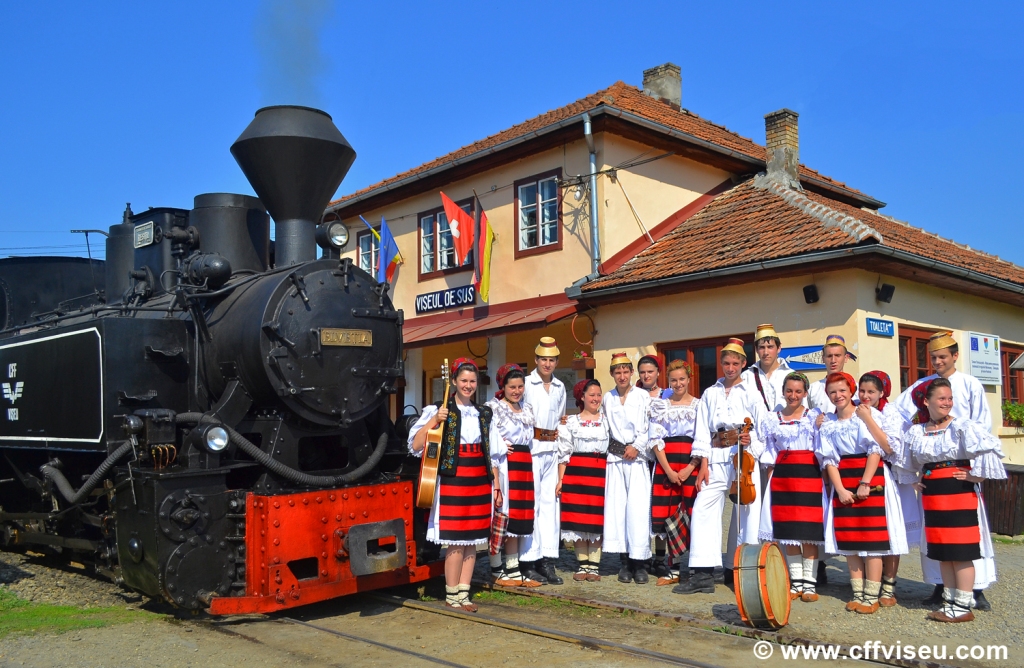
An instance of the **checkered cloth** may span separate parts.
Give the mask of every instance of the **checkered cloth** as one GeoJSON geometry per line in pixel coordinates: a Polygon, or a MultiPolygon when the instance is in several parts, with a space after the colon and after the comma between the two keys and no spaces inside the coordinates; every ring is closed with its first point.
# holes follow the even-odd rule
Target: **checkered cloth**
{"type": "Polygon", "coordinates": [[[690,519],[682,502],[674,511],[665,521],[665,530],[668,555],[673,559],[683,554],[687,550],[686,540],[690,519]]]}
{"type": "Polygon", "coordinates": [[[492,516],[491,529],[489,545],[489,555],[496,555],[500,553],[504,542],[509,521],[509,516],[499,510],[495,509],[492,516]]]}

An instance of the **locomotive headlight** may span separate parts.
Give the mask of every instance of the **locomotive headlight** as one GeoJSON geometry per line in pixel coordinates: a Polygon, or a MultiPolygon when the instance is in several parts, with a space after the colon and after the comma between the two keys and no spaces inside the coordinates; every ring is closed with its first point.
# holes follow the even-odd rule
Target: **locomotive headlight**
{"type": "Polygon", "coordinates": [[[227,431],[222,426],[214,424],[204,424],[199,426],[192,432],[191,437],[193,443],[198,446],[212,453],[216,453],[225,449],[229,442],[229,437],[227,431]]]}
{"type": "Polygon", "coordinates": [[[334,221],[332,222],[323,224],[317,227],[315,234],[316,241],[319,246],[325,250],[340,250],[347,244],[349,237],[349,232],[347,226],[340,221],[334,221]]]}

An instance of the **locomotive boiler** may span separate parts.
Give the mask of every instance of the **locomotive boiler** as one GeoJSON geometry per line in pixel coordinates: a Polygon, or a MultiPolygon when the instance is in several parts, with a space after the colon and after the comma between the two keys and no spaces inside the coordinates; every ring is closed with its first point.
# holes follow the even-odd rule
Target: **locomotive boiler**
{"type": "Polygon", "coordinates": [[[439,573],[440,564],[430,560],[414,514],[414,475],[402,475],[406,449],[389,418],[387,400],[402,373],[402,313],[393,307],[387,288],[340,254],[339,223],[316,225],[356,154],[326,113],[300,106],[262,108],[230,149],[258,197],[221,193],[197,195],[192,209],[156,208],[136,215],[127,207],[122,222],[109,228],[106,260],[98,278],[95,264],[38,261],[21,280],[0,280],[4,307],[0,324],[0,524],[6,549],[49,549],[71,554],[132,589],[182,608],[221,614],[272,611],[363,590],[422,580],[439,573]]]}

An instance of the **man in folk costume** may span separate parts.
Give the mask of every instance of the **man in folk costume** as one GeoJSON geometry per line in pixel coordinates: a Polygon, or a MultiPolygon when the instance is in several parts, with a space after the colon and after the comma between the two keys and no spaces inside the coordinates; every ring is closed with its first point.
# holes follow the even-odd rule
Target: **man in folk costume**
{"type": "MultiPolygon", "coordinates": [[[[950,414],[953,418],[967,419],[976,423],[984,430],[992,432],[992,417],[981,381],[971,375],[958,371],[955,366],[959,356],[958,345],[949,330],[932,334],[928,342],[927,347],[932,366],[936,373],[919,380],[900,394],[895,403],[907,424],[913,423],[918,413],[918,407],[915,401],[915,393],[933,379],[944,378],[950,382],[953,396],[953,404],[950,414]]],[[[983,611],[991,610],[991,605],[982,592],[997,580],[994,557],[975,559],[974,608],[983,611]]],[[[943,586],[939,562],[928,558],[922,551],[922,568],[925,581],[935,586],[932,596],[925,600],[926,604],[937,605],[942,603],[943,586]]]]}
{"type": "Polygon", "coordinates": [[[604,551],[620,553],[621,565],[618,582],[644,584],[649,581],[647,562],[652,556],[650,544],[650,517],[652,482],[648,464],[649,428],[648,413],[650,394],[632,385],[633,364],[625,352],[613,354],[609,369],[616,387],[605,394],[602,404],[610,435],[607,457],[604,534],[604,551]]]}
{"type": "MultiPolygon", "coordinates": [[[[857,359],[848,350],[844,337],[837,334],[830,334],[826,338],[822,351],[824,363],[826,367],[825,377],[811,384],[808,393],[808,408],[816,408],[824,414],[835,412],[835,407],[831,402],[826,392],[826,378],[833,373],[843,373],[847,359],[857,359]]],[[[820,418],[818,424],[819,428],[821,424],[820,418]]]]}
{"type": "Polygon", "coordinates": [[[558,427],[565,412],[566,392],[564,385],[554,375],[560,354],[554,337],[542,337],[535,349],[535,368],[527,378],[524,400],[531,408],[535,419],[533,444],[531,450],[534,478],[536,508],[533,533],[521,539],[523,553],[519,561],[523,577],[548,584],[561,585],[564,581],[555,573],[554,562],[558,558],[560,542],[559,503],[556,494],[558,482],[558,454],[557,449],[558,427]]]}
{"type": "MultiPolygon", "coordinates": [[[[748,418],[755,427],[761,424],[767,414],[763,399],[753,385],[744,379],[741,372],[747,360],[741,339],[731,338],[721,351],[720,362],[725,375],[703,393],[697,408],[692,457],[702,459],[696,485],[698,490],[694,503],[690,527],[691,539],[689,564],[691,579],[672,590],[680,594],[714,593],[713,569],[723,565],[721,548],[723,516],[726,496],[737,477],[735,462],[739,443],[757,460],[763,454],[764,445],[755,428],[745,432],[742,428],[748,418]]],[[[732,580],[732,557],[736,543],[758,544],[761,496],[759,485],[755,484],[755,500],[750,504],[740,507],[739,527],[734,518],[731,522],[728,547],[730,562],[726,567],[725,578],[728,585],[732,580]]]]}
{"type": "Polygon", "coordinates": [[[757,325],[755,332],[755,347],[759,359],[757,363],[747,368],[743,373],[745,380],[753,384],[763,399],[768,412],[782,409],[786,404],[783,391],[786,377],[792,370],[786,360],[780,359],[781,341],[772,324],[757,325]]]}

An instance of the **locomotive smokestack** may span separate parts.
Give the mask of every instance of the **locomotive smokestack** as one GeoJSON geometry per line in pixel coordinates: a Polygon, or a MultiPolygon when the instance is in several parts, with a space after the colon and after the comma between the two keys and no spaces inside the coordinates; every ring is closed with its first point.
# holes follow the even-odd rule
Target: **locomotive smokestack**
{"type": "Polygon", "coordinates": [[[276,225],[275,246],[276,266],[284,266],[316,259],[315,225],[355,159],[355,152],[325,112],[305,107],[293,106],[273,106],[258,110],[254,119],[231,147],[231,152],[276,225]]]}

